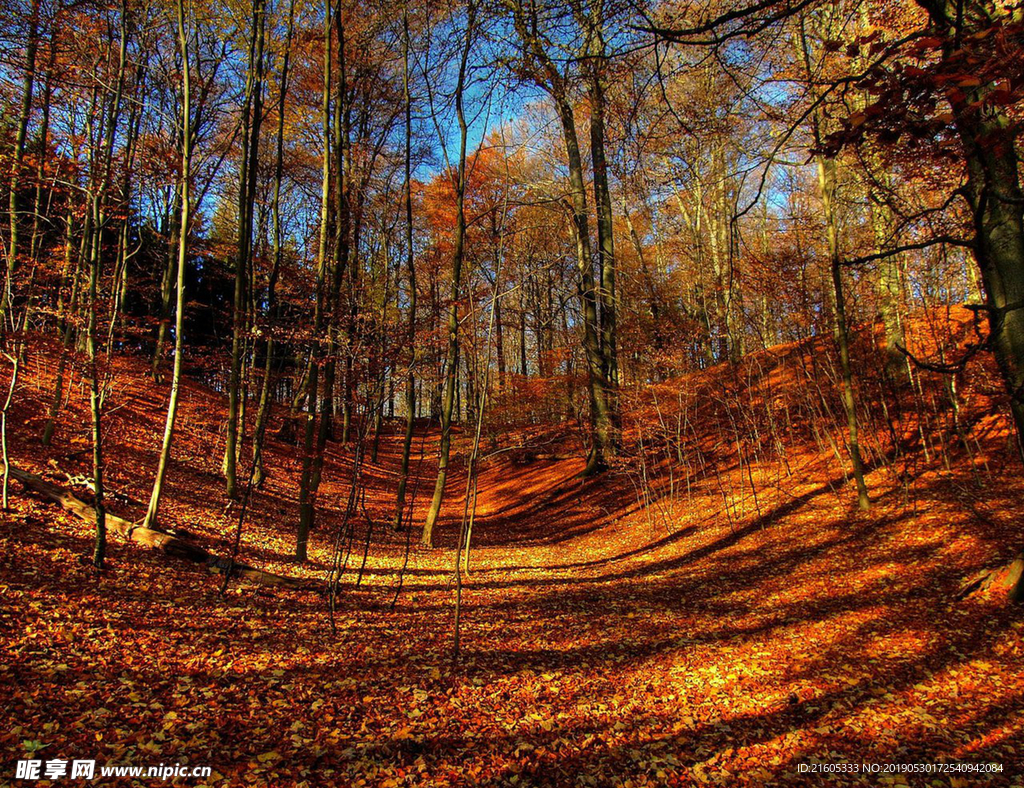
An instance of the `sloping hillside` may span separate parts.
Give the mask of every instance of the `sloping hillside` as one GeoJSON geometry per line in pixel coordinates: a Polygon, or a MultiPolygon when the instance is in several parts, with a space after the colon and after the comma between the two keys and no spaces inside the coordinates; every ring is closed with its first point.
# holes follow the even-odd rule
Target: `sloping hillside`
{"type": "MultiPolygon", "coordinates": [[[[97,575],[87,562],[90,525],[11,483],[11,507],[0,530],[4,717],[0,740],[8,758],[96,758],[98,765],[211,765],[210,785],[759,785],[880,784],[878,775],[813,773],[815,763],[904,764],[947,762],[999,765],[989,784],[1020,784],[1024,753],[1024,614],[992,594],[956,600],[964,579],[1013,557],[1024,496],[994,389],[962,393],[957,432],[939,435],[939,416],[867,424],[873,510],[855,513],[837,431],[812,424],[813,407],[827,407],[833,392],[813,397],[800,369],[829,363],[823,347],[804,344],[757,353],[740,370],[722,367],[631,394],[625,456],[605,474],[581,481],[582,460],[560,450],[531,461],[500,451],[482,463],[468,570],[461,575],[460,660],[453,661],[455,536],[464,506],[465,462],[457,462],[436,550],[419,549],[415,532],[390,530],[399,448],[398,426],[383,436],[378,461],[359,466],[365,498],[344,528],[354,450],[330,443],[309,565],[293,564],[299,450],[275,438],[269,442],[269,480],[247,503],[238,559],[277,573],[323,582],[333,564],[342,569],[334,607],[322,594],[233,583],[221,595],[222,576],[119,540],[110,546],[109,569],[97,575]]],[[[226,505],[219,471],[225,404],[215,392],[186,381],[165,520],[214,553],[230,555],[241,511],[226,505]]],[[[109,508],[130,520],[142,516],[155,464],[166,392],[147,378],[144,364],[119,359],[108,404],[109,485],[120,494],[109,508]]],[[[32,355],[10,419],[11,463],[62,485],[88,469],[85,390],[76,376],[53,445],[44,451],[37,440],[52,383],[53,355],[32,355]]],[[[424,427],[414,439],[415,525],[421,524],[435,469],[436,432],[424,427]]],[[[895,779],[895,784],[964,785],[980,780],[977,771],[895,779]]],[[[926,401],[945,385],[926,376],[900,393],[900,402],[926,401]]]]}

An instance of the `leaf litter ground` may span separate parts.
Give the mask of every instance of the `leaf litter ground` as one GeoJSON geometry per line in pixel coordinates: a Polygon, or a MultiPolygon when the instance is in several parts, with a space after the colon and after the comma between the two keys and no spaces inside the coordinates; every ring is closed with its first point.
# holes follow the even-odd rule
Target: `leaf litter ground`
{"type": "MultiPolygon", "coordinates": [[[[325,600],[317,594],[234,585],[221,597],[220,577],[121,541],[111,545],[109,568],[98,576],[81,560],[90,550],[91,527],[12,486],[12,506],[0,530],[0,632],[5,784],[18,758],[96,758],[99,764],[209,764],[212,785],[580,785],[1020,785],[1024,749],[1024,615],[992,598],[953,599],[965,577],[1002,559],[1019,535],[1022,488],[1011,464],[959,477],[936,467],[917,473],[910,488],[888,487],[878,471],[868,477],[878,501],[870,515],[854,514],[842,479],[826,484],[820,457],[793,458],[794,472],[779,500],[725,512],[719,490],[709,483],[641,512],[630,480],[615,471],[587,482],[573,478],[583,464],[565,459],[516,464],[501,457],[483,466],[469,575],[463,578],[462,660],[452,662],[454,544],[465,480],[456,473],[436,549],[411,548],[396,606],[390,606],[409,535],[389,531],[400,437],[397,427],[383,439],[378,463],[366,465],[366,511],[359,515],[331,633],[325,600]],[[984,779],[968,774],[892,777],[801,772],[817,763],[935,763],[999,763],[1003,771],[984,779]],[[355,585],[368,523],[375,524],[360,584],[355,585]]],[[[292,565],[298,461],[295,447],[271,441],[268,482],[250,501],[240,558],[273,571],[324,579],[348,490],[352,452],[331,443],[309,566],[292,565]]],[[[229,552],[238,511],[225,505],[218,470],[224,412],[212,392],[188,382],[164,519],[222,555],[229,552]]],[[[165,392],[125,361],[108,407],[109,484],[130,500],[110,506],[123,516],[140,517],[155,463],[165,392]]],[[[87,418],[80,390],[74,390],[55,444],[44,452],[35,438],[52,371],[42,356],[31,365],[12,420],[11,460],[56,482],[87,469],[87,418]]],[[[417,524],[432,480],[434,433],[416,437],[417,524]]]]}

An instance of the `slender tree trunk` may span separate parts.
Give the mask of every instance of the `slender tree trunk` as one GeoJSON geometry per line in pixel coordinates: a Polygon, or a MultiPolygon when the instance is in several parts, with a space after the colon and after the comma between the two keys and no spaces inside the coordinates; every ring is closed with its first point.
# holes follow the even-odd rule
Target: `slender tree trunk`
{"type": "Polygon", "coordinates": [[[38,136],[38,143],[40,152],[36,169],[36,181],[33,210],[32,233],[30,244],[30,259],[38,260],[39,249],[43,238],[42,225],[44,213],[49,214],[49,208],[53,200],[54,190],[52,181],[48,191],[44,186],[47,159],[49,155],[49,148],[51,109],[53,89],[53,76],[57,51],[57,47],[51,40],[42,97],[42,115],[38,136]],[[44,207],[44,193],[47,193],[46,203],[44,207]]]}
{"type": "Polygon", "coordinates": [[[841,372],[843,383],[842,399],[847,423],[848,447],[852,469],[857,491],[859,508],[864,511],[870,510],[870,501],[864,478],[864,469],[859,443],[859,433],[853,377],[849,346],[849,333],[846,312],[839,244],[834,205],[836,182],[834,161],[818,157],[818,173],[826,224],[831,276],[835,302],[835,335],[839,350],[841,372]]]}
{"type": "Polygon", "coordinates": [[[599,322],[597,290],[593,272],[588,214],[582,162],[572,105],[561,95],[556,97],[568,158],[570,182],[574,213],[574,231],[576,244],[579,290],[583,316],[584,348],[588,371],[591,417],[592,444],[583,475],[590,475],[600,471],[605,467],[607,455],[614,449],[615,429],[609,390],[610,385],[605,375],[605,356],[602,346],[599,322]]]}
{"type": "MultiPolygon", "coordinates": [[[[495,349],[498,377],[497,386],[499,391],[503,391],[505,387],[506,371],[506,365],[502,313],[502,300],[499,296],[498,288],[499,284],[496,272],[495,277],[493,296],[495,349]]],[[[491,244],[494,252],[496,264],[500,254],[502,239],[498,224],[498,217],[496,208],[490,213],[491,233],[491,244]]]]}
{"type": "Polygon", "coordinates": [[[303,438],[303,458],[298,502],[299,508],[299,520],[296,550],[296,561],[303,563],[308,559],[308,538],[313,526],[314,514],[314,503],[311,487],[316,430],[317,394],[319,383],[319,357],[309,373],[310,387],[303,438]]]}
{"type": "MultiPolygon", "coordinates": [[[[118,327],[122,321],[125,303],[128,295],[128,272],[129,262],[136,252],[129,252],[132,204],[133,177],[142,119],[147,104],[144,93],[138,101],[130,101],[124,143],[119,200],[120,214],[117,261],[114,274],[112,311],[108,325],[106,355],[110,358],[114,349],[114,342],[118,327]]],[[[125,12],[127,2],[122,2],[122,13],[119,85],[124,81],[128,53],[127,46],[128,42],[127,19],[125,12]]],[[[132,96],[139,97],[144,84],[146,65],[140,63],[136,68],[132,91],[132,96]]]]}
{"type": "MultiPolygon", "coordinates": [[[[182,211],[180,189],[175,189],[171,207],[172,216],[168,236],[166,261],[161,282],[160,320],[157,330],[151,369],[153,380],[158,384],[162,382],[161,366],[171,319],[171,306],[174,293],[175,271],[181,244],[180,216],[182,211]]],[[[179,144],[184,148],[184,143],[179,139],[179,144]]]]}
{"type": "MultiPolygon", "coordinates": [[[[328,281],[328,291],[325,311],[327,340],[327,356],[324,363],[323,378],[323,390],[313,463],[310,478],[310,500],[314,502],[321,482],[327,441],[333,432],[338,351],[338,324],[342,312],[340,300],[341,288],[349,253],[349,227],[347,151],[349,135],[346,107],[347,95],[346,30],[340,1],[334,8],[334,24],[336,31],[338,54],[338,78],[333,132],[334,160],[334,248],[329,263],[325,256],[325,277],[328,281]]],[[[346,388],[351,380],[351,353],[346,355],[346,388]]],[[[310,530],[315,526],[315,507],[308,508],[310,530]]],[[[348,427],[346,426],[343,441],[347,441],[348,427]]],[[[351,400],[346,390],[346,402],[351,400]]]]}
{"type": "Polygon", "coordinates": [[[498,381],[497,385],[498,391],[503,391],[505,387],[507,370],[505,355],[505,348],[502,327],[502,314],[501,305],[502,299],[499,292],[495,290],[493,295],[495,300],[495,352],[497,360],[497,365],[498,381]]]}
{"type": "MultiPolygon", "coordinates": [[[[838,347],[841,372],[843,384],[842,399],[847,425],[847,445],[858,498],[858,506],[863,511],[870,510],[870,501],[864,477],[864,469],[859,443],[859,430],[854,382],[849,345],[849,332],[846,311],[835,200],[837,185],[837,166],[835,160],[818,155],[816,159],[819,185],[826,228],[826,236],[833,297],[834,334],[838,347]]],[[[812,75],[811,53],[806,31],[806,20],[801,16],[800,23],[799,53],[802,57],[807,74],[812,75]]],[[[823,139],[820,114],[816,110],[810,115],[811,131],[816,147],[820,148],[823,139]]]]}
{"type": "Polygon", "coordinates": [[[102,412],[100,388],[100,373],[97,361],[97,326],[98,296],[101,264],[100,249],[102,231],[99,214],[99,194],[94,192],[91,197],[91,211],[93,218],[92,236],[90,246],[90,273],[88,303],[87,346],[90,375],[90,407],[92,418],[92,447],[94,494],[94,506],[96,513],[93,564],[98,569],[103,569],[106,552],[106,526],[104,500],[102,433],[102,412]]]}
{"type": "Polygon", "coordinates": [[[459,359],[459,305],[466,230],[465,205],[467,141],[468,131],[464,105],[464,96],[469,59],[474,37],[477,7],[474,0],[467,0],[467,23],[459,67],[455,98],[460,140],[456,190],[456,220],[451,281],[451,301],[448,317],[448,345],[446,357],[446,374],[443,405],[441,415],[441,436],[438,474],[431,503],[424,525],[421,541],[424,546],[430,547],[433,543],[433,530],[440,512],[444,494],[450,457],[451,433],[457,383],[459,359]]]}
{"type": "MultiPolygon", "coordinates": [[[[599,308],[601,297],[594,274],[587,199],[582,159],[573,105],[564,77],[536,34],[538,23],[536,6],[525,7],[522,2],[515,0],[511,4],[516,31],[523,44],[538,64],[537,84],[551,96],[559,119],[567,157],[578,273],[578,289],[581,305],[584,353],[587,365],[591,423],[591,446],[583,476],[592,475],[606,468],[606,456],[614,452],[616,436],[613,386],[608,377],[610,358],[603,347],[599,308]]],[[[598,93],[594,95],[594,81],[590,84],[592,101],[603,107],[603,100],[598,79],[598,93]]],[[[597,135],[603,140],[602,116],[597,118],[597,135]]],[[[614,290],[614,267],[608,272],[611,278],[606,284],[614,290]]],[[[608,328],[614,335],[614,314],[612,310],[608,328]]],[[[602,162],[603,144],[598,143],[598,162],[602,162]]],[[[609,204],[603,219],[610,222],[611,214],[609,204]]],[[[601,251],[614,251],[612,246],[601,251]]],[[[538,342],[541,328],[538,324],[538,342]]]]}
{"type": "MultiPolygon", "coordinates": [[[[81,260],[81,256],[76,256],[74,269],[71,273],[71,289],[68,301],[59,307],[58,325],[61,331],[61,348],[51,400],[46,421],[41,438],[42,445],[49,446],[55,433],[57,419],[64,393],[64,383],[68,359],[73,344],[75,322],[73,316],[78,307],[81,260]]],[[[72,221],[69,216],[66,223],[65,270],[71,271],[70,259],[73,253],[72,221]]]]}
{"type": "Polygon", "coordinates": [[[591,45],[588,76],[591,152],[598,245],[599,290],[602,366],[609,420],[611,420],[612,442],[606,449],[614,449],[618,430],[617,390],[619,382],[617,347],[617,305],[615,275],[616,267],[613,227],[613,214],[608,177],[608,169],[605,150],[605,110],[606,102],[603,81],[603,68],[606,56],[603,32],[603,0],[592,0],[588,21],[591,45]]]}
{"type": "Polygon", "coordinates": [[[276,136],[276,157],[271,209],[272,217],[272,267],[268,282],[266,311],[269,323],[265,348],[264,370],[253,440],[253,483],[258,487],[262,485],[265,479],[263,456],[263,446],[270,408],[275,344],[272,332],[275,326],[277,306],[276,301],[276,287],[283,255],[282,235],[283,231],[280,206],[283,171],[286,103],[290,66],[290,49],[293,35],[295,0],[291,0],[289,6],[287,28],[282,64],[281,81],[278,105],[278,122],[276,136]]]}
{"type": "Polygon", "coordinates": [[[19,226],[20,222],[19,197],[20,177],[24,159],[29,121],[31,114],[38,44],[39,0],[32,0],[26,50],[25,71],[23,79],[22,98],[11,165],[9,203],[9,241],[7,253],[6,281],[0,296],[0,331],[7,323],[7,316],[14,290],[13,280],[20,252],[19,226]]]}
{"type": "Polygon", "coordinates": [[[3,463],[2,492],[0,504],[4,512],[9,511],[9,488],[10,466],[8,451],[7,426],[7,417],[18,381],[21,365],[20,353],[16,352],[5,355],[12,365],[11,375],[6,398],[3,407],[0,411],[0,453],[3,463]]]}
{"type": "Polygon", "coordinates": [[[390,296],[391,263],[388,243],[386,239],[382,245],[383,288],[380,303],[379,325],[377,331],[377,356],[375,361],[378,366],[375,383],[376,399],[373,400],[374,430],[371,452],[371,462],[377,463],[379,454],[379,446],[384,424],[384,411],[387,394],[386,380],[388,376],[388,370],[384,362],[387,342],[383,328],[386,324],[387,318],[387,309],[390,296]]]}
{"type": "MultiPolygon", "coordinates": [[[[315,463],[316,419],[318,409],[319,377],[321,357],[321,336],[325,303],[325,280],[327,268],[332,137],[331,112],[332,31],[333,21],[331,1],[326,0],[324,14],[324,50],[322,96],[322,132],[323,146],[320,230],[317,266],[316,301],[308,381],[308,391],[299,495],[299,521],[296,548],[296,560],[303,563],[307,560],[309,535],[314,525],[315,493],[312,486],[315,463]]],[[[323,409],[322,413],[325,417],[330,410],[323,409]]]]}
{"type": "MultiPolygon", "coordinates": [[[[264,12],[261,0],[254,0],[251,11],[251,35],[245,97],[243,111],[239,193],[238,230],[233,308],[233,325],[227,432],[223,468],[226,485],[226,493],[229,498],[237,497],[238,432],[240,427],[240,396],[242,364],[245,345],[244,332],[246,321],[246,290],[252,250],[253,216],[258,165],[259,136],[262,116],[264,12]]],[[[244,431],[244,418],[240,428],[244,431]]]]}
{"type": "Polygon", "coordinates": [[[89,237],[90,275],[88,297],[87,350],[90,376],[90,407],[92,418],[92,440],[93,472],[96,524],[93,564],[98,569],[103,569],[106,552],[106,522],[104,498],[104,473],[102,416],[103,398],[98,360],[97,336],[99,289],[102,270],[102,243],[107,221],[105,202],[110,179],[117,126],[119,120],[123,90],[127,47],[126,9],[122,2],[121,10],[121,34],[119,52],[119,63],[115,85],[108,112],[104,101],[99,102],[101,126],[97,136],[93,132],[93,118],[97,105],[95,92],[86,121],[86,137],[90,142],[90,182],[88,193],[91,230],[89,237]]]}
{"type": "MultiPolygon", "coordinates": [[[[878,261],[876,288],[878,300],[878,313],[883,323],[886,347],[886,370],[892,377],[907,379],[909,371],[909,359],[898,349],[905,345],[902,316],[901,255],[890,255],[878,261]]],[[[883,253],[890,243],[891,212],[875,197],[873,188],[868,194],[871,226],[876,252],[883,253]]],[[[888,180],[888,175],[880,165],[874,177],[888,180]]]]}
{"type": "Polygon", "coordinates": [[[525,291],[525,284],[520,287],[518,300],[519,312],[519,374],[525,378],[528,372],[527,361],[527,311],[525,291]]]}
{"type": "Polygon", "coordinates": [[[417,288],[413,239],[412,160],[412,103],[410,87],[410,35],[407,3],[403,7],[403,37],[402,41],[403,63],[404,151],[405,248],[409,295],[406,335],[409,366],[406,378],[406,419],[399,473],[395,516],[393,522],[394,529],[398,531],[402,527],[416,410],[416,383],[415,378],[416,352],[416,322],[417,288]]]}
{"type": "Polygon", "coordinates": [[[186,29],[184,0],[177,0],[177,35],[182,61],[182,79],[181,170],[178,201],[180,205],[177,258],[175,317],[174,358],[169,401],[164,431],[155,479],[144,523],[146,528],[154,528],[158,521],[158,512],[170,457],[179,398],[179,391],[183,360],[184,335],[185,276],[187,263],[191,202],[192,131],[191,124],[191,81],[188,36],[186,29]]]}

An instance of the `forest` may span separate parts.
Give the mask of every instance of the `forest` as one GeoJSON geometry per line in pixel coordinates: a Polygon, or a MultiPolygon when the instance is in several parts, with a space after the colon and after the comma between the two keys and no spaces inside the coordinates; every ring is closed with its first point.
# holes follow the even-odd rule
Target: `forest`
{"type": "Polygon", "coordinates": [[[0,721],[0,786],[44,783],[235,786],[1024,786],[1024,187],[1024,4],[1003,0],[0,0],[0,721]]]}

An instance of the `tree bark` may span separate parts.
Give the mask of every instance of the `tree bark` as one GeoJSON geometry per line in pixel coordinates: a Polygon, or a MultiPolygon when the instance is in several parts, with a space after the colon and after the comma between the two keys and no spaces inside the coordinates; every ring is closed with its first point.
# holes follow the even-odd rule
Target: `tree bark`
{"type": "Polygon", "coordinates": [[[192,160],[191,79],[188,40],[185,18],[184,0],[177,0],[177,36],[182,59],[182,109],[181,142],[182,146],[180,184],[178,190],[180,209],[177,257],[174,359],[168,408],[158,464],[151,496],[143,524],[148,528],[154,527],[157,522],[164,482],[169,464],[178,406],[183,359],[184,336],[185,276],[187,266],[189,225],[191,220],[191,174],[192,160]]]}
{"type": "Polygon", "coordinates": [[[606,56],[603,28],[603,0],[592,0],[587,23],[590,42],[588,69],[588,84],[590,115],[590,136],[598,246],[599,291],[602,364],[602,375],[606,385],[606,394],[613,433],[613,448],[617,440],[618,426],[617,389],[619,382],[617,346],[617,303],[615,278],[616,270],[613,225],[613,212],[608,177],[608,168],[605,150],[605,113],[606,101],[603,80],[603,72],[606,56]]]}
{"type": "Polygon", "coordinates": [[[278,103],[278,121],[276,135],[276,157],[271,205],[272,221],[272,266],[268,282],[266,311],[268,322],[263,375],[253,441],[253,484],[259,488],[265,480],[263,446],[270,409],[275,345],[273,334],[277,314],[276,287],[283,255],[283,231],[280,207],[283,172],[286,100],[287,96],[290,66],[290,50],[294,27],[295,0],[290,0],[281,74],[281,82],[278,103]]]}
{"type": "MultiPolygon", "coordinates": [[[[834,298],[834,333],[838,347],[841,372],[843,384],[842,399],[847,425],[847,446],[856,487],[859,508],[863,511],[870,510],[870,501],[864,477],[864,470],[859,441],[859,428],[856,410],[856,398],[849,346],[849,332],[846,312],[835,201],[837,184],[835,160],[827,158],[819,154],[816,158],[819,185],[826,228],[826,236],[832,287],[834,298]]],[[[805,21],[801,16],[800,39],[800,49],[808,77],[812,74],[810,46],[806,36],[805,21]]],[[[810,117],[812,136],[819,150],[822,142],[821,118],[818,111],[813,111],[810,117]]]]}
{"type": "MultiPolygon", "coordinates": [[[[324,49],[322,95],[322,135],[323,145],[320,228],[316,282],[316,295],[308,377],[308,391],[299,494],[299,521],[296,546],[296,560],[301,563],[307,561],[309,536],[314,524],[315,508],[315,492],[312,486],[314,470],[314,452],[316,440],[316,421],[318,408],[319,376],[322,352],[321,343],[325,303],[325,284],[328,250],[329,213],[332,137],[331,113],[332,55],[331,34],[333,19],[331,1],[326,0],[324,11],[324,49]]],[[[329,413],[329,409],[322,409],[322,417],[329,413]]]]}
{"type": "Polygon", "coordinates": [[[13,278],[15,273],[20,252],[19,228],[20,220],[19,197],[19,185],[26,145],[28,126],[31,114],[38,44],[39,0],[32,0],[30,15],[21,101],[11,167],[9,201],[9,243],[7,252],[6,281],[0,296],[0,331],[7,323],[7,315],[10,308],[14,289],[13,278]]]}
{"type": "Polygon", "coordinates": [[[616,435],[613,385],[608,378],[608,362],[603,345],[598,304],[600,297],[594,275],[587,200],[582,160],[573,106],[570,100],[565,78],[546,51],[538,33],[537,9],[531,6],[528,11],[520,1],[512,0],[510,8],[517,33],[522,42],[525,58],[536,65],[535,81],[552,99],[560,122],[569,171],[569,188],[573,215],[572,227],[575,238],[578,275],[578,289],[581,305],[584,350],[588,371],[588,388],[591,417],[591,447],[582,477],[599,472],[606,467],[606,456],[614,452],[616,435]]]}
{"type": "Polygon", "coordinates": [[[238,213],[238,233],[235,272],[231,366],[228,394],[229,398],[227,432],[223,466],[227,497],[237,498],[237,467],[242,358],[245,344],[243,335],[246,321],[246,288],[252,251],[253,215],[257,180],[259,140],[262,116],[264,21],[264,10],[261,0],[252,0],[251,34],[245,96],[243,110],[238,213]]]}
{"type": "Polygon", "coordinates": [[[467,144],[468,132],[464,103],[464,96],[469,59],[474,37],[477,9],[475,0],[467,0],[467,21],[464,44],[462,49],[455,95],[460,141],[456,188],[456,220],[451,281],[451,302],[448,312],[448,341],[446,357],[446,372],[443,405],[441,415],[441,436],[438,474],[430,507],[424,524],[421,541],[424,546],[429,547],[433,545],[433,529],[439,516],[444,494],[450,457],[452,423],[455,405],[459,359],[459,305],[466,230],[465,205],[467,144]]]}
{"type": "Polygon", "coordinates": [[[88,297],[87,346],[90,381],[90,399],[93,471],[95,486],[95,540],[92,560],[96,569],[103,569],[106,550],[106,524],[104,504],[104,467],[102,445],[102,411],[97,353],[97,326],[98,290],[101,268],[100,248],[102,229],[100,225],[99,195],[94,191],[91,197],[90,211],[93,218],[93,225],[90,246],[90,273],[88,297]]]}
{"type": "MultiPolygon", "coordinates": [[[[952,108],[956,129],[963,145],[967,174],[966,196],[972,213],[975,229],[975,255],[982,277],[990,330],[990,342],[1008,394],[1020,458],[1024,463],[1024,214],[1024,193],[1021,188],[1019,166],[1012,125],[1004,110],[985,99],[993,87],[986,85],[977,88],[950,92],[947,97],[952,108]]],[[[918,1],[939,29],[953,34],[944,54],[949,57],[958,38],[991,28],[1005,19],[1007,11],[1000,6],[969,1],[961,10],[954,3],[918,1]],[[964,29],[955,29],[962,17],[964,29]]]]}
{"type": "Polygon", "coordinates": [[[407,3],[403,8],[403,37],[402,41],[403,65],[404,139],[404,182],[406,263],[409,291],[409,298],[406,335],[409,367],[406,378],[406,417],[401,456],[395,514],[393,526],[396,531],[402,528],[416,410],[415,366],[416,362],[416,322],[417,288],[413,239],[412,160],[412,103],[410,87],[410,35],[407,3]]]}

